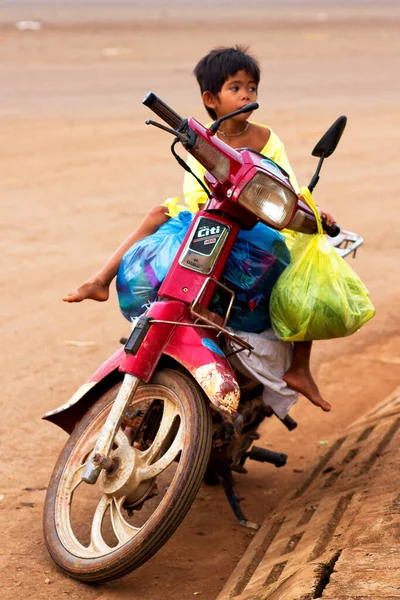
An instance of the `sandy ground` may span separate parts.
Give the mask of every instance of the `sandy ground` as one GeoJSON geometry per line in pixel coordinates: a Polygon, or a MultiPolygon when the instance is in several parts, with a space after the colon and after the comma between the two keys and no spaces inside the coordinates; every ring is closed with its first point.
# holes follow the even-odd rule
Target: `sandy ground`
{"type": "Polygon", "coordinates": [[[152,89],[180,113],[206,119],[191,70],[198,58],[216,44],[249,43],[263,67],[258,120],[272,126],[283,140],[299,181],[308,183],[316,163],[309,153],[319,137],[338,115],[347,114],[349,123],[337,152],[324,166],[316,198],[346,228],[361,233],[366,241],[353,265],[368,287],[377,310],[376,318],[352,338],[314,344],[313,368],[323,392],[335,409],[326,415],[302,399],[292,412],[300,427],[290,435],[279,423],[265,423],[262,442],[291,456],[284,471],[252,463],[250,473],[238,482],[247,499],[242,505],[251,520],[261,520],[297,482],[302,472],[326,447],[318,442],[329,442],[346,425],[380,401],[399,384],[400,342],[399,304],[398,151],[400,142],[399,9],[394,2],[339,4],[287,3],[276,9],[273,3],[258,3],[246,10],[203,5],[118,5],[118,10],[89,6],[3,2],[0,6],[0,170],[2,279],[1,288],[2,357],[0,366],[2,454],[0,488],[0,598],[165,599],[214,598],[251,539],[250,533],[236,525],[221,490],[203,486],[189,514],[173,538],[147,565],[120,581],[100,587],[89,587],[64,577],[51,562],[42,541],[41,518],[45,489],[56,458],[66,438],[63,432],[39,419],[44,412],[63,403],[98,365],[118,346],[118,338],[128,332],[128,323],[120,316],[114,290],[109,303],[68,306],[60,298],[94,272],[153,204],[180,193],[182,174],[169,153],[169,138],[143,124],[148,114],[140,99],[152,89]],[[42,31],[17,31],[12,23],[19,20],[41,19],[42,31]],[[71,345],[71,341],[89,343],[83,346],[71,345]]]}

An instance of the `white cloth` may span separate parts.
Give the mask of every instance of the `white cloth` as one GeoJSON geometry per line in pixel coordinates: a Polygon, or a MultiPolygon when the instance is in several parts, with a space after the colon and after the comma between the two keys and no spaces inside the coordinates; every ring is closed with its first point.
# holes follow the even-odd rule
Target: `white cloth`
{"type": "MultiPolygon", "coordinates": [[[[288,369],[292,360],[293,347],[291,343],[283,342],[277,338],[272,328],[258,334],[234,330],[236,334],[255,348],[250,354],[245,350],[228,358],[232,365],[246,376],[251,377],[264,385],[263,398],[266,405],[270,406],[281,419],[285,417],[291,408],[298,400],[298,392],[289,388],[282,378],[284,374],[288,369]]],[[[236,350],[237,348],[227,339],[227,344],[230,350],[236,350]]]]}

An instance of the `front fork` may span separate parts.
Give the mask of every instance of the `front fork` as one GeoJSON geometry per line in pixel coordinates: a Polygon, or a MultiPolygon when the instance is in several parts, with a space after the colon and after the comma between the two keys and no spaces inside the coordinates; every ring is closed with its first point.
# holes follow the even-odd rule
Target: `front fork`
{"type": "Polygon", "coordinates": [[[109,470],[113,468],[113,461],[108,458],[109,453],[113,445],[124,415],[140,383],[140,379],[128,373],[126,373],[119,391],[104,425],[94,448],[88,460],[82,475],[82,480],[87,483],[92,485],[96,483],[102,469],[109,470]]]}

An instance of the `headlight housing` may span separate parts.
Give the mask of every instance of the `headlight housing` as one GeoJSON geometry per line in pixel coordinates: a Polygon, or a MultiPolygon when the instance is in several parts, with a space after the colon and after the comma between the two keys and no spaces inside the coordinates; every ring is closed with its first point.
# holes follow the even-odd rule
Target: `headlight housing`
{"type": "Polygon", "coordinates": [[[223,183],[227,180],[230,170],[230,161],[228,157],[221,153],[218,149],[213,147],[199,136],[198,135],[195,144],[190,152],[204,167],[208,171],[219,181],[223,183]]]}
{"type": "Polygon", "coordinates": [[[275,228],[282,229],[286,227],[290,220],[297,203],[297,195],[290,189],[265,173],[261,172],[257,172],[254,176],[243,188],[238,197],[237,202],[254,214],[261,220],[275,228]]]}

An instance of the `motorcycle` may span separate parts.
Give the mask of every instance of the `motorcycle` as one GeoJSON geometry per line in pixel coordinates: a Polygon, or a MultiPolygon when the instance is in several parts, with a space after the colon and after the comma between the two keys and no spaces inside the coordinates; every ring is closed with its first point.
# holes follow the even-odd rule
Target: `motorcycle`
{"type": "MultiPolygon", "coordinates": [[[[250,149],[233,149],[215,136],[222,121],[238,114],[253,111],[259,104],[253,103],[205,127],[193,118],[183,119],[151,91],[142,102],[167,124],[146,121],[174,135],[171,151],[183,167],[189,168],[174,150],[178,142],[206,168],[208,203],[196,215],[153,304],[136,321],[129,338],[88,380],[66,404],[42,417],[59,426],[70,435],[57,461],[47,489],[43,517],[45,543],[53,560],[69,576],[85,582],[105,582],[129,573],[151,558],[172,535],[188,511],[203,480],[210,484],[222,483],[231,506],[241,525],[257,529],[243,514],[231,472],[246,473],[246,459],[271,463],[280,468],[286,463],[286,455],[253,445],[260,422],[274,414],[261,400],[262,386],[244,376],[229,362],[237,352],[251,352],[252,347],[227,326],[235,295],[221,280],[229,254],[241,228],[250,229],[259,221],[277,230],[288,228],[305,233],[316,232],[314,213],[297,196],[286,173],[270,159],[250,149]],[[226,311],[223,315],[213,312],[211,303],[216,291],[226,296],[226,311]]],[[[323,160],[335,150],[346,124],[346,117],[340,117],[319,141],[312,154],[321,160],[309,187],[311,191],[317,183],[323,160]]],[[[341,254],[354,253],[363,240],[358,235],[341,231],[340,237],[341,254]]],[[[290,430],[296,427],[295,421],[288,415],[282,422],[290,430]]],[[[339,235],[339,226],[324,227],[331,236],[339,235]]]]}

